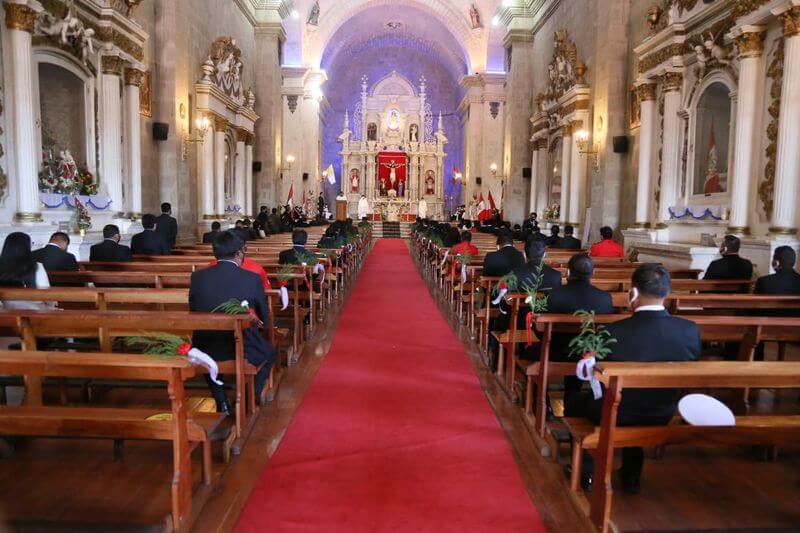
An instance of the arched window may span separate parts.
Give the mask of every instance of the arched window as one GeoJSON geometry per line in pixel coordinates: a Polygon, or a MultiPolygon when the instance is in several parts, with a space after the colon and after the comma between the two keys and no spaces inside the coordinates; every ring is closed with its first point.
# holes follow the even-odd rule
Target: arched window
{"type": "Polygon", "coordinates": [[[705,88],[696,105],[695,112],[692,195],[705,195],[725,193],[728,191],[729,163],[729,141],[730,137],[732,101],[729,88],[721,82],[713,82],[705,88]]]}

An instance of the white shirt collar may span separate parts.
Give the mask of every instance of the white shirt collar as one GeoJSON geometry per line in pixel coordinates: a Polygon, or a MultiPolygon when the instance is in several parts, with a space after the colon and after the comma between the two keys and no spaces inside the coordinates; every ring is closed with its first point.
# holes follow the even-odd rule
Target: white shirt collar
{"type": "Polygon", "coordinates": [[[662,305],[643,305],[645,306],[640,306],[636,308],[634,312],[647,312],[660,311],[664,311],[666,310],[664,306],[662,305]]]}
{"type": "Polygon", "coordinates": [[[241,266],[235,262],[235,261],[227,259],[222,259],[217,262],[220,263],[225,262],[230,263],[238,267],[241,266]]]}
{"type": "Polygon", "coordinates": [[[57,244],[53,243],[47,243],[46,246],[53,246],[60,249],[62,248],[57,244]]]}

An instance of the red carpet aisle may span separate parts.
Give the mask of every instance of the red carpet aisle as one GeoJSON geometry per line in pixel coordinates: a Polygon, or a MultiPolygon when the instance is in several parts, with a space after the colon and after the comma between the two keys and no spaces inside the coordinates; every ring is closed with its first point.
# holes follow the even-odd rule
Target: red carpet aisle
{"type": "Polygon", "coordinates": [[[237,531],[545,531],[525,490],[501,428],[486,399],[459,340],[442,317],[415,268],[403,240],[378,240],[346,305],[329,352],[276,453],[263,472],[237,524],[237,531]]]}

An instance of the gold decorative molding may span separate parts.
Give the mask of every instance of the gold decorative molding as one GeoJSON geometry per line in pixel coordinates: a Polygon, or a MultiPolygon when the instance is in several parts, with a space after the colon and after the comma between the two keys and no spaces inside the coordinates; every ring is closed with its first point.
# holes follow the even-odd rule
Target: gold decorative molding
{"type": "Polygon", "coordinates": [[[541,138],[537,139],[535,139],[533,147],[534,151],[541,150],[546,150],[548,145],[548,139],[544,137],[541,138]]]}
{"type": "Polygon", "coordinates": [[[683,55],[684,51],[683,45],[679,43],[674,43],[661,48],[658,50],[641,58],[638,65],[638,71],[640,74],[646,72],[663,63],[672,57],[683,55]]]}
{"type": "Polygon", "coordinates": [[[125,68],[124,73],[124,79],[126,85],[134,85],[140,88],[144,80],[145,76],[145,72],[141,70],[133,68],[125,68]]]}
{"type": "Polygon", "coordinates": [[[635,85],[631,85],[629,89],[629,127],[632,129],[640,126],[641,110],[641,104],[638,96],[638,92],[635,85]]]}
{"type": "Polygon", "coordinates": [[[763,178],[758,188],[758,196],[766,216],[771,218],[774,201],[774,188],[777,165],[777,150],[783,75],[784,53],[785,42],[781,37],[779,41],[767,70],[767,78],[771,79],[770,88],[770,96],[771,100],[768,110],[771,119],[767,127],[767,138],[769,142],[765,151],[767,162],[764,169],[763,178]]]}
{"type": "Polygon", "coordinates": [[[236,132],[236,138],[237,142],[246,143],[250,135],[248,131],[243,129],[237,129],[236,132]]]}
{"type": "Polygon", "coordinates": [[[255,142],[255,135],[253,134],[248,133],[248,135],[246,139],[245,140],[245,144],[248,146],[254,146],[255,142]]]}
{"type": "Polygon", "coordinates": [[[734,18],[738,18],[749,14],[770,1],[771,0],[737,0],[734,4],[732,14],[734,18]]]}
{"type": "Polygon", "coordinates": [[[43,220],[41,214],[41,213],[17,212],[15,216],[15,220],[19,222],[40,222],[43,220]]]}
{"type": "Polygon", "coordinates": [[[121,76],[122,74],[125,62],[121,57],[117,56],[111,56],[107,55],[102,57],[101,62],[101,72],[104,74],[121,76]]]}
{"type": "Polygon", "coordinates": [[[729,226],[726,230],[728,234],[733,234],[750,235],[750,228],[747,226],[729,226]]]}
{"type": "Polygon", "coordinates": [[[779,17],[783,25],[784,31],[784,35],[787,37],[800,35],[800,6],[793,6],[788,10],[780,14],[779,17]]]}
{"type": "Polygon", "coordinates": [[[764,43],[766,34],[763,30],[759,32],[750,32],[744,33],[736,37],[735,41],[740,57],[758,57],[762,55],[764,48],[764,43]]]}
{"type": "Polygon", "coordinates": [[[668,92],[674,91],[678,91],[682,88],[683,80],[683,74],[679,72],[666,72],[662,77],[663,91],[668,92]]]}
{"type": "Polygon", "coordinates": [[[637,96],[640,102],[648,101],[652,101],[656,100],[656,84],[652,83],[646,83],[637,86],[636,89],[637,96]]]}
{"type": "Polygon", "coordinates": [[[569,128],[571,132],[573,135],[583,129],[584,124],[583,120],[572,120],[570,123],[569,128]]]}
{"type": "Polygon", "coordinates": [[[213,119],[215,132],[225,132],[228,126],[228,122],[225,118],[214,115],[213,119]]]}
{"type": "Polygon", "coordinates": [[[559,111],[559,115],[563,117],[568,115],[576,111],[581,110],[588,110],[590,103],[588,99],[583,99],[574,101],[566,106],[562,107],[559,111]]]}
{"type": "Polygon", "coordinates": [[[142,83],[140,86],[139,101],[140,115],[150,118],[152,117],[152,75],[150,70],[144,72],[142,83]]]}
{"type": "Polygon", "coordinates": [[[5,11],[6,23],[6,28],[11,29],[25,31],[31,33],[33,32],[35,23],[37,16],[37,12],[33,9],[26,5],[6,2],[3,3],[5,11]]]}
{"type": "Polygon", "coordinates": [[[115,46],[116,46],[121,50],[129,54],[138,61],[144,61],[144,52],[143,47],[135,43],[126,36],[126,35],[115,29],[112,29],[112,36],[111,40],[115,46]]]}
{"type": "Polygon", "coordinates": [[[577,47],[568,37],[567,30],[557,30],[554,35],[553,57],[548,65],[548,83],[546,92],[537,96],[537,101],[542,105],[552,105],[575,86],[585,84],[585,76],[588,70],[585,64],[578,59],[577,47]]]}
{"type": "Polygon", "coordinates": [[[769,227],[769,233],[773,235],[785,236],[789,236],[797,234],[797,228],[779,227],[769,227]]]}

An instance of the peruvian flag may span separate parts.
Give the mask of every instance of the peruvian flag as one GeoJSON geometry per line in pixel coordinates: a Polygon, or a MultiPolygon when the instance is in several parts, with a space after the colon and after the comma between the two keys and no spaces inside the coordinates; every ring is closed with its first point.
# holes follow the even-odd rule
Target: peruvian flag
{"type": "Polygon", "coordinates": [[[488,198],[490,209],[491,210],[497,209],[491,192],[491,189],[488,193],[488,198]]]}
{"type": "MultiPolygon", "coordinates": [[[[482,193],[481,193],[478,205],[478,220],[481,221],[489,220],[492,216],[491,209],[487,209],[483,197],[482,193]]],[[[488,197],[491,207],[494,208],[494,202],[491,195],[491,191],[489,191],[488,197]]]]}
{"type": "Polygon", "coordinates": [[[294,207],[293,203],[294,191],[293,184],[291,184],[286,203],[288,204],[290,208],[294,207]]]}

